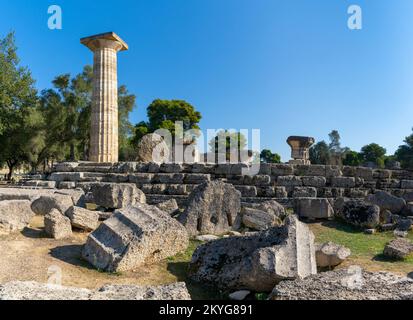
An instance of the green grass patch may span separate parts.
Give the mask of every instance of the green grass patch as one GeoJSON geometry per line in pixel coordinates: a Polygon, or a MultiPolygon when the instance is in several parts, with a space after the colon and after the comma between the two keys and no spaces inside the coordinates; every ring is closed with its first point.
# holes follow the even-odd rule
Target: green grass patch
{"type": "MultiPolygon", "coordinates": [[[[316,238],[316,242],[321,243],[331,241],[347,247],[351,250],[352,254],[348,262],[353,262],[370,267],[376,264],[376,267],[383,267],[390,271],[411,272],[413,264],[413,256],[410,256],[403,260],[392,260],[386,259],[383,255],[384,248],[388,242],[395,238],[392,232],[387,232],[377,233],[370,235],[366,234],[361,230],[349,225],[335,221],[320,223],[310,225],[310,227],[314,233],[316,238]]],[[[410,232],[408,239],[413,240],[413,236],[410,232]]]]}

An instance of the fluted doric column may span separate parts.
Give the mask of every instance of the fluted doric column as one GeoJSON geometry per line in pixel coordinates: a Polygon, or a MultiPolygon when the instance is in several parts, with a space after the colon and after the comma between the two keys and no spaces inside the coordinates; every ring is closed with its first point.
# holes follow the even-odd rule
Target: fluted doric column
{"type": "Polygon", "coordinates": [[[88,47],[94,54],[94,60],[93,69],[94,73],[93,84],[93,90],[91,122],[89,161],[103,163],[113,163],[118,162],[118,92],[117,69],[117,53],[128,49],[128,45],[118,36],[115,33],[111,32],[80,39],[81,43],[88,47]]]}

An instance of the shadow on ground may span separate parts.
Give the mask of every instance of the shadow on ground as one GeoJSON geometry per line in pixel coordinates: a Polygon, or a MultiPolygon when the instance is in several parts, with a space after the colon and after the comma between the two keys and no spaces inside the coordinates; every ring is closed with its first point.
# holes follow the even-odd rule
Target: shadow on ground
{"type": "Polygon", "coordinates": [[[385,262],[392,263],[403,262],[404,260],[405,259],[390,258],[385,255],[382,253],[374,256],[372,260],[374,261],[385,262]]]}
{"type": "Polygon", "coordinates": [[[348,224],[343,223],[339,221],[325,221],[320,224],[325,227],[348,233],[357,234],[364,232],[359,228],[355,227],[348,224]]]}
{"type": "Polygon", "coordinates": [[[50,255],[55,258],[67,263],[77,266],[83,267],[91,270],[95,270],[89,263],[82,259],[81,254],[83,246],[84,245],[64,245],[66,246],[62,246],[56,247],[50,250],[50,255]]]}
{"type": "Polygon", "coordinates": [[[172,274],[176,276],[179,282],[185,282],[188,290],[193,300],[224,300],[228,299],[227,295],[223,292],[211,286],[203,284],[198,283],[188,278],[189,264],[188,262],[172,262],[167,264],[167,270],[172,274]]]}
{"type": "Polygon", "coordinates": [[[35,239],[39,239],[48,238],[47,234],[45,233],[43,229],[35,229],[27,227],[21,231],[21,234],[25,237],[35,239]]]}

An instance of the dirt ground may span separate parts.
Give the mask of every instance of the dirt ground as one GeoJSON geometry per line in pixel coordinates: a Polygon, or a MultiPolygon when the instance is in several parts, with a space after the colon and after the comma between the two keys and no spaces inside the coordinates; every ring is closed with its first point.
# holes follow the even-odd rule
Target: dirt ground
{"type": "Polygon", "coordinates": [[[62,281],[64,286],[70,286],[95,289],[107,284],[120,284],[153,285],[165,284],[183,280],[179,268],[172,263],[165,262],[137,269],[132,272],[111,274],[100,272],[94,269],[86,262],[81,259],[81,249],[87,238],[88,233],[74,233],[73,239],[65,240],[56,240],[47,238],[43,230],[43,217],[35,217],[29,227],[22,232],[9,235],[0,235],[0,250],[1,254],[0,265],[0,284],[14,280],[48,282],[48,269],[53,266],[58,266],[62,271],[62,281]]]}
{"type": "MultiPolygon", "coordinates": [[[[173,283],[179,281],[185,281],[193,299],[224,299],[228,296],[222,292],[217,292],[210,288],[188,281],[187,276],[188,263],[198,243],[191,242],[187,252],[153,265],[141,267],[130,272],[114,273],[106,273],[98,271],[81,258],[81,251],[88,235],[88,233],[74,232],[73,237],[67,240],[56,240],[48,238],[44,232],[43,217],[36,216],[26,229],[21,232],[8,235],[0,235],[0,283],[18,280],[23,281],[35,281],[45,283],[49,280],[48,269],[59,267],[62,272],[62,285],[92,289],[97,289],[106,284],[157,285],[173,283]]],[[[333,241],[349,247],[352,251],[352,256],[339,267],[342,268],[351,265],[359,265],[369,271],[389,271],[403,275],[408,274],[412,277],[413,265],[413,257],[403,261],[387,261],[382,259],[380,255],[386,242],[392,238],[392,234],[380,234],[373,236],[367,236],[336,223],[315,223],[309,225],[316,237],[317,242],[333,241]]]]}

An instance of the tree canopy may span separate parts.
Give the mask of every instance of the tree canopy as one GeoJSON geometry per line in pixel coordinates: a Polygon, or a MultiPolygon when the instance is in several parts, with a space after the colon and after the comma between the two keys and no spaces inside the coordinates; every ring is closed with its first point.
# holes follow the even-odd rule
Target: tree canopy
{"type": "Polygon", "coordinates": [[[0,164],[6,163],[9,168],[9,177],[10,179],[14,168],[26,161],[30,163],[36,162],[36,154],[38,150],[44,143],[44,138],[41,130],[43,122],[38,107],[37,91],[34,86],[35,83],[28,68],[20,66],[20,62],[17,54],[14,33],[9,33],[4,39],[0,40],[0,145],[0,164]]]}
{"type": "Polygon", "coordinates": [[[166,100],[156,99],[148,106],[147,110],[148,122],[141,122],[136,125],[134,129],[133,144],[137,145],[141,138],[148,133],[152,133],[159,129],[165,129],[170,131],[173,137],[177,134],[175,124],[177,122],[182,122],[182,127],[179,129],[185,131],[193,129],[199,130],[199,123],[202,118],[201,113],[197,111],[191,104],[183,100],[166,100]]]}
{"type": "Polygon", "coordinates": [[[408,169],[413,169],[413,132],[412,134],[405,138],[404,143],[405,141],[405,144],[400,146],[399,147],[395,153],[395,159],[400,162],[403,168],[408,169]]]}
{"type": "Polygon", "coordinates": [[[260,158],[262,163],[281,163],[281,157],[280,155],[276,153],[272,153],[271,150],[267,149],[265,149],[261,151],[260,158]]]}

